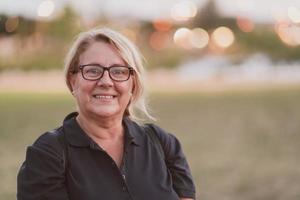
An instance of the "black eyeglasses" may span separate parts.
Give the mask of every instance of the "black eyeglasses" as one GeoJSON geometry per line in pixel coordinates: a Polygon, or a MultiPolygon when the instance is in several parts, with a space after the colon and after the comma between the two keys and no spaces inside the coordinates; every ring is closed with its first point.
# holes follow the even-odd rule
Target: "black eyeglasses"
{"type": "Polygon", "coordinates": [[[134,75],[133,74],[134,69],[130,67],[126,66],[117,66],[117,65],[109,67],[104,67],[100,65],[96,64],[89,64],[85,65],[80,65],[79,68],[81,71],[82,77],[87,80],[92,80],[90,81],[98,80],[102,78],[105,71],[107,70],[111,79],[118,82],[126,81],[129,79],[130,75],[134,75]]]}

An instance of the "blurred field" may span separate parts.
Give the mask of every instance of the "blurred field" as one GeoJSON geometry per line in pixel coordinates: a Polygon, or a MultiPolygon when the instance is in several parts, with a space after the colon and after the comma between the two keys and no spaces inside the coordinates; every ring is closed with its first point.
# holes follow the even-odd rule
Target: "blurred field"
{"type": "MultiPolygon", "coordinates": [[[[298,89],[290,89],[258,91],[205,93],[187,93],[173,94],[155,93],[151,95],[150,102],[154,114],[158,119],[158,124],[177,135],[181,141],[193,172],[197,186],[198,199],[205,200],[299,200],[300,196],[300,161],[299,157],[300,149],[300,88],[298,89]]],[[[16,185],[16,174],[21,163],[24,159],[26,146],[31,144],[38,135],[59,125],[66,114],[74,110],[74,104],[71,97],[65,95],[45,94],[5,94],[1,93],[0,99],[0,199],[7,200],[15,199],[16,185]]]]}

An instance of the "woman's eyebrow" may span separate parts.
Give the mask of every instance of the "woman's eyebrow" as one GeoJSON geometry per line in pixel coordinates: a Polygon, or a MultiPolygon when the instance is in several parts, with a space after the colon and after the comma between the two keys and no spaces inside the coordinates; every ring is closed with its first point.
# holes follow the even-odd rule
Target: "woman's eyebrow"
{"type": "Polygon", "coordinates": [[[81,65],[92,65],[103,66],[104,68],[104,66],[98,63],[95,63],[94,62],[90,63],[80,64],[81,65]]]}
{"type": "Polygon", "coordinates": [[[118,63],[112,64],[108,66],[105,66],[101,64],[92,62],[91,63],[83,64],[81,64],[81,66],[84,65],[93,65],[97,66],[106,67],[121,66],[128,66],[125,62],[125,64],[118,63]]]}
{"type": "Polygon", "coordinates": [[[124,63],[126,64],[113,64],[108,67],[117,66],[128,66],[128,64],[124,63]]]}

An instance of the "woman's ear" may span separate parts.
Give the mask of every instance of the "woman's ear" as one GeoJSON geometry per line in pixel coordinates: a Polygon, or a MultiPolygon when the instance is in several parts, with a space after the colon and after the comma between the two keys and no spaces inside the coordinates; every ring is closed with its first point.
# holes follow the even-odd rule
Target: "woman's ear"
{"type": "Polygon", "coordinates": [[[133,80],[132,85],[131,94],[134,94],[135,92],[136,87],[135,89],[137,82],[137,81],[135,76],[132,76],[133,80]]]}
{"type": "Polygon", "coordinates": [[[77,76],[76,75],[78,74],[69,74],[69,80],[71,88],[72,95],[75,90],[76,90],[76,86],[77,76]]]}

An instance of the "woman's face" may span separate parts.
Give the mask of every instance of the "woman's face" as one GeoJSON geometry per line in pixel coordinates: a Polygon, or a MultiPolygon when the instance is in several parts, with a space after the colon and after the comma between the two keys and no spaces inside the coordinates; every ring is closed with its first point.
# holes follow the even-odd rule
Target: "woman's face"
{"type": "MultiPolygon", "coordinates": [[[[82,114],[87,117],[94,117],[113,118],[117,117],[122,118],[125,110],[131,98],[133,87],[133,78],[132,74],[127,81],[117,82],[111,79],[109,75],[108,71],[104,71],[104,73],[101,79],[95,81],[85,80],[82,76],[81,72],[77,73],[72,76],[70,81],[72,85],[73,90],[73,94],[76,99],[79,109],[79,114],[82,114]]],[[[80,55],[79,60],[80,65],[94,64],[98,64],[105,67],[108,67],[116,65],[122,66],[126,66],[125,62],[120,56],[114,46],[110,44],[103,42],[96,42],[89,46],[87,50],[80,55]]]]}

